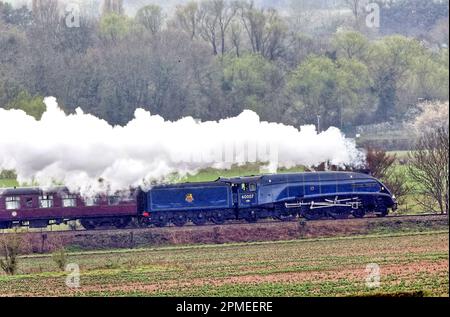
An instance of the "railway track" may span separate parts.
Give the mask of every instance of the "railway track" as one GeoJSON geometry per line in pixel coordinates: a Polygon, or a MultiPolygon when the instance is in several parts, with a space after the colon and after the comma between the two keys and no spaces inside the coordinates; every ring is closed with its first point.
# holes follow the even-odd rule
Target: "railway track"
{"type": "MultiPolygon", "coordinates": [[[[208,223],[199,226],[192,223],[188,223],[182,227],[178,227],[172,224],[161,228],[153,227],[129,227],[121,229],[110,227],[99,228],[91,230],[80,228],[74,230],[66,229],[61,229],[53,230],[51,226],[46,229],[39,230],[26,228],[21,228],[19,234],[24,233],[58,233],[79,232],[88,234],[104,232],[102,233],[115,232],[138,232],[152,230],[152,229],[159,230],[193,229],[198,229],[212,227],[227,227],[234,226],[234,227],[262,225],[273,225],[282,223],[286,224],[287,223],[327,223],[325,222],[337,223],[351,221],[355,222],[380,221],[386,221],[404,219],[421,219],[428,218],[433,219],[448,218],[448,214],[419,214],[417,215],[389,215],[385,217],[367,216],[363,218],[354,218],[342,219],[324,218],[317,220],[307,220],[303,218],[298,218],[288,221],[284,221],[272,219],[264,219],[253,222],[247,222],[244,220],[234,220],[221,224],[208,223]]],[[[0,230],[0,234],[5,234],[12,233],[13,229],[0,230]]]]}
{"type": "MultiPolygon", "coordinates": [[[[222,225],[208,224],[201,226],[189,225],[181,227],[170,226],[166,227],[135,228],[113,229],[108,228],[93,230],[25,231],[21,232],[21,254],[42,254],[51,253],[63,247],[69,250],[85,251],[94,250],[129,249],[176,245],[193,245],[239,243],[266,241],[277,241],[318,238],[376,234],[381,232],[442,231],[448,231],[448,215],[422,214],[424,215],[394,215],[382,218],[373,217],[359,218],[351,218],[344,220],[324,219],[312,221],[305,221],[301,219],[285,222],[270,220],[262,220],[256,223],[252,223],[233,221],[222,225]]],[[[14,234],[10,231],[0,235],[0,240],[14,234]]]]}

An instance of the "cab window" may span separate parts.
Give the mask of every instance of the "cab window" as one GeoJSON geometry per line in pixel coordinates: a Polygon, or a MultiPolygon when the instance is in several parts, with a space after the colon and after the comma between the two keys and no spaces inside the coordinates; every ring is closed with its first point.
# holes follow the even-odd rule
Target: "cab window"
{"type": "Polygon", "coordinates": [[[255,192],[256,190],[256,184],[252,183],[244,183],[240,185],[242,186],[241,187],[242,191],[249,192],[249,191],[251,192],[255,192]]]}
{"type": "Polygon", "coordinates": [[[6,205],[6,209],[8,210],[15,209],[19,209],[20,207],[20,197],[16,196],[9,196],[11,197],[6,197],[5,201],[6,205]]]}

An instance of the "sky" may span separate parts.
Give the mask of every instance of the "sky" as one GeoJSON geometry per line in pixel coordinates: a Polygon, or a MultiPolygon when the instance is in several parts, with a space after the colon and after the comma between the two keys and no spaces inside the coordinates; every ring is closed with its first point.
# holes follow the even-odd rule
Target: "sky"
{"type": "MultiPolygon", "coordinates": [[[[164,8],[163,9],[167,11],[171,11],[176,5],[186,3],[190,0],[124,0],[124,6],[127,14],[134,14],[138,8],[150,4],[157,4],[164,8]]],[[[289,6],[289,3],[294,0],[254,0],[256,5],[265,6],[273,6],[278,7],[289,6]]],[[[58,0],[62,3],[79,3],[82,5],[87,5],[91,7],[96,7],[100,8],[102,0],[58,0]]],[[[33,0],[3,0],[4,2],[8,2],[16,6],[20,6],[26,4],[30,6],[32,1],[33,0]]]]}

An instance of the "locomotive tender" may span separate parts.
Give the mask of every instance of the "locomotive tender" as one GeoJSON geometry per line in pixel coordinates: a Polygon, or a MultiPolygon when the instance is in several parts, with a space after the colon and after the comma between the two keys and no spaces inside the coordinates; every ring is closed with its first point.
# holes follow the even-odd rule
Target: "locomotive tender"
{"type": "Polygon", "coordinates": [[[361,218],[371,212],[382,218],[388,214],[389,209],[396,210],[397,204],[395,197],[380,181],[368,175],[350,172],[313,172],[305,173],[278,174],[231,178],[220,178],[213,182],[176,184],[172,185],[156,186],[147,191],[137,190],[131,198],[125,201],[120,201],[109,196],[99,196],[97,203],[89,203],[77,195],[71,195],[64,188],[45,193],[37,189],[7,189],[0,193],[0,228],[8,228],[14,225],[28,225],[32,227],[43,227],[51,223],[60,223],[78,219],[86,229],[112,225],[121,228],[129,224],[132,219],[136,219],[141,226],[153,225],[159,227],[172,223],[177,226],[184,226],[189,220],[198,225],[204,225],[208,220],[220,225],[228,220],[241,219],[251,222],[266,218],[274,218],[287,221],[299,216],[313,221],[325,217],[343,219],[350,216],[361,218]],[[50,197],[53,203],[42,203],[50,197]],[[69,196],[72,200],[68,203],[69,196]]]}

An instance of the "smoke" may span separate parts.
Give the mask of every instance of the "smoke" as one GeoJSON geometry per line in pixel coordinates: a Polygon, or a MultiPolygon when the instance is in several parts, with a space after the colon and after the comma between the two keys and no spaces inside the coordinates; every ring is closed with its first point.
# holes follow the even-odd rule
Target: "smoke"
{"type": "Polygon", "coordinates": [[[112,126],[103,120],[77,109],[75,114],[66,115],[58,106],[55,97],[48,97],[44,100],[47,109],[39,121],[20,110],[10,110],[0,109],[0,169],[16,169],[19,182],[36,182],[42,186],[49,186],[56,183],[63,183],[72,190],[78,190],[85,194],[108,189],[114,191],[139,186],[145,187],[154,182],[160,182],[175,174],[180,175],[193,174],[204,167],[229,168],[234,164],[244,164],[248,162],[265,162],[272,173],[279,167],[290,167],[301,164],[311,166],[327,161],[337,165],[361,163],[362,153],[357,150],[353,141],[348,139],[335,127],[318,134],[314,126],[304,126],[299,129],[276,123],[262,122],[256,113],[247,110],[238,116],[218,121],[203,122],[187,117],[174,122],[167,121],[142,109],[136,109],[134,118],[125,126],[112,126]]]}

